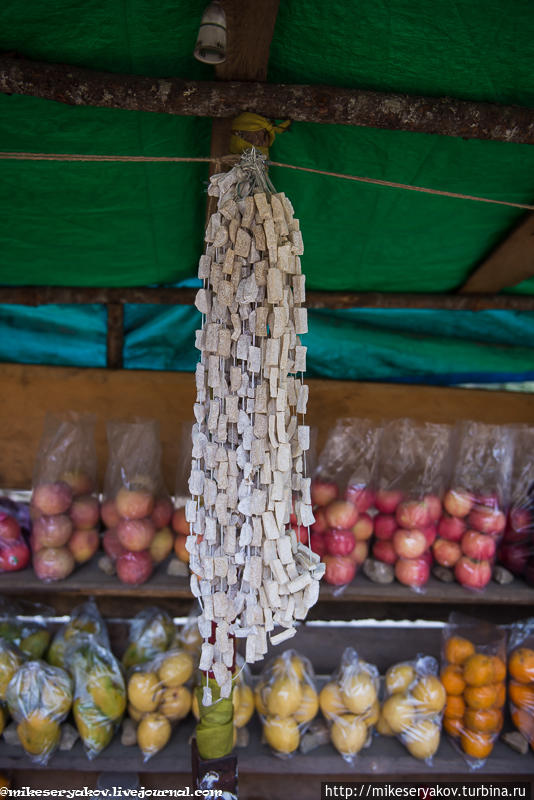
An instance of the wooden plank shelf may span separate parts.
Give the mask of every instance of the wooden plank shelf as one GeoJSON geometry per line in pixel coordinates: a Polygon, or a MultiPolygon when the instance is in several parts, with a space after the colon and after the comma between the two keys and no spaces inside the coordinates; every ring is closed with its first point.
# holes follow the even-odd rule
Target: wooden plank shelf
{"type": "MultiPolygon", "coordinates": [[[[418,605],[429,604],[504,605],[528,606],[534,604],[534,589],[518,578],[508,585],[499,585],[492,582],[481,592],[471,591],[456,583],[446,584],[432,577],[422,591],[417,592],[396,582],[386,585],[373,583],[360,572],[351,583],[342,589],[327,584],[323,581],[321,585],[320,601],[336,603],[397,603],[418,605]]],[[[166,598],[192,599],[187,577],[169,576],[166,572],[166,564],[162,564],[147,582],[139,586],[133,586],[121,583],[116,577],[107,575],[99,569],[96,558],[87,564],[80,567],[65,580],[46,583],[38,580],[31,569],[18,572],[0,574],[0,594],[19,595],[35,594],[52,596],[57,594],[86,595],[116,597],[133,597],[151,599],[166,598]]]]}
{"type": "MultiPolygon", "coordinates": [[[[370,747],[360,753],[353,765],[347,764],[330,744],[304,755],[297,753],[292,758],[281,760],[273,756],[269,748],[261,743],[260,721],[255,719],[249,724],[250,740],[247,748],[237,750],[240,774],[268,774],[283,769],[284,775],[316,776],[326,780],[326,776],[343,775],[347,777],[370,776],[381,777],[417,774],[423,776],[443,775],[468,778],[473,775],[464,759],[444,735],[431,767],[410,756],[399,741],[376,736],[370,747]]],[[[77,742],[71,751],[54,753],[46,769],[91,772],[115,772],[120,768],[120,772],[159,773],[186,773],[190,771],[190,738],[195,723],[189,718],[177,728],[166,748],[145,763],[138,748],[122,746],[118,737],[96,759],[88,760],[81,743],[77,742]]],[[[530,752],[524,756],[517,754],[503,743],[498,742],[483,768],[476,773],[479,778],[501,775],[534,777],[534,754],[530,752]]],[[[21,748],[0,743],[0,769],[19,770],[44,769],[40,765],[31,761],[21,748]]]]}

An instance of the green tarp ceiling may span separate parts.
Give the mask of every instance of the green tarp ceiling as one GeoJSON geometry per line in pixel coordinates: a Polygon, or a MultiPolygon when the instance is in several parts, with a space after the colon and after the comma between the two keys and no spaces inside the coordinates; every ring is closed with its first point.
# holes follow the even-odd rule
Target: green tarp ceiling
{"type": "MultiPolygon", "coordinates": [[[[1,162],[0,167],[0,282],[7,285],[67,285],[112,286],[174,284],[193,278],[203,243],[206,165],[1,162]]],[[[533,105],[534,7],[529,0],[459,0],[455,2],[412,0],[310,2],[282,0],[270,54],[269,82],[316,83],[533,105]]],[[[453,291],[521,216],[520,210],[355,183],[272,167],[272,181],[291,198],[301,222],[305,243],[304,267],[310,288],[332,290],[453,291]]],[[[534,315],[509,312],[475,314],[391,311],[312,313],[308,341],[311,369],[316,375],[384,380],[423,380],[443,382],[525,380],[534,378],[534,315]],[[339,360],[327,355],[335,342],[339,360]]],[[[61,0],[48,5],[36,0],[5,0],[0,9],[0,49],[34,58],[118,72],[211,79],[212,69],[193,60],[192,51],[205,0],[173,3],[130,0],[61,0]]],[[[273,144],[271,155],[275,161],[524,203],[534,201],[534,147],[341,126],[295,124],[273,144]]],[[[205,156],[209,153],[210,120],[67,106],[25,97],[0,95],[0,151],[174,156],[205,156]]],[[[105,365],[105,315],[102,307],[25,309],[0,306],[0,359],[28,362],[105,365]]],[[[147,307],[127,308],[125,364],[134,368],[193,369],[192,333],[199,320],[192,308],[147,307]]],[[[534,293],[533,278],[512,291],[534,293]]]]}

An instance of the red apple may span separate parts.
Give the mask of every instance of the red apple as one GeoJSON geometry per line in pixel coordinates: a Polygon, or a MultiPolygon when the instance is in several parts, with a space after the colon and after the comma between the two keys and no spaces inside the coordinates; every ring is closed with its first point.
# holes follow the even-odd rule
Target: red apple
{"type": "Polygon", "coordinates": [[[68,547],[73,555],[75,560],[79,564],[83,564],[90,560],[95,554],[99,548],[100,541],[97,529],[81,529],[74,531],[68,543],[68,547]]]}
{"type": "Polygon", "coordinates": [[[151,514],[151,518],[157,531],[164,528],[168,527],[172,519],[174,508],[171,500],[168,496],[163,495],[156,498],[153,510],[151,514]]]}
{"type": "Polygon", "coordinates": [[[47,581],[61,580],[70,575],[75,566],[74,558],[68,547],[50,547],[41,549],[33,554],[33,566],[35,574],[40,580],[47,581]]]}
{"type": "Polygon", "coordinates": [[[313,505],[321,507],[325,506],[332,501],[338,498],[339,494],[338,486],[335,483],[317,480],[311,482],[311,497],[313,505]]]}
{"type": "Polygon", "coordinates": [[[6,513],[0,512],[0,540],[6,541],[11,540],[16,540],[20,538],[21,532],[20,526],[15,518],[6,513]]]}
{"type": "Polygon", "coordinates": [[[352,527],[352,531],[355,537],[356,541],[366,541],[372,536],[373,530],[373,519],[368,513],[362,512],[356,524],[352,527]]]}
{"type": "Polygon", "coordinates": [[[400,558],[411,559],[417,559],[424,553],[427,548],[427,541],[423,532],[417,529],[407,530],[399,528],[395,533],[392,540],[393,547],[400,558]]]}
{"type": "Polygon", "coordinates": [[[329,555],[347,556],[354,548],[356,541],[354,534],[350,530],[330,529],[324,536],[326,551],[329,555]]]}
{"type": "Polygon", "coordinates": [[[424,497],[424,501],[426,505],[429,515],[429,519],[431,523],[437,523],[440,518],[442,514],[442,504],[440,498],[436,495],[429,494],[424,497]]]}
{"type": "Polygon", "coordinates": [[[21,538],[17,540],[3,540],[0,544],[0,571],[5,572],[17,571],[26,567],[30,560],[30,551],[24,540],[21,538]]]}
{"type": "Polygon", "coordinates": [[[110,528],[105,531],[102,541],[104,552],[114,561],[121,555],[127,552],[120,542],[115,528],[110,528]]]}
{"type": "Polygon", "coordinates": [[[73,497],[72,489],[67,483],[60,481],[53,483],[44,483],[37,486],[34,490],[32,496],[32,503],[42,514],[49,515],[56,515],[65,513],[70,507],[73,497]]]}
{"type": "Polygon", "coordinates": [[[533,528],[533,519],[530,511],[525,508],[518,507],[510,509],[509,522],[511,528],[516,532],[531,532],[533,528]]]}
{"type": "Polygon", "coordinates": [[[360,540],[356,542],[354,548],[348,556],[357,566],[360,566],[366,559],[368,555],[369,549],[368,541],[360,540]]]}
{"type": "Polygon", "coordinates": [[[422,586],[427,583],[430,573],[430,566],[427,558],[399,558],[395,564],[395,576],[400,583],[415,588],[422,586]]]}
{"type": "Polygon", "coordinates": [[[185,509],[186,508],[182,507],[175,510],[172,519],[172,527],[175,533],[187,536],[190,534],[190,523],[186,521],[185,514],[185,509]]]}
{"type": "Polygon", "coordinates": [[[174,551],[177,557],[183,562],[189,564],[189,553],[186,548],[186,536],[182,534],[177,534],[175,539],[174,546],[174,551]]]}
{"type": "Polygon", "coordinates": [[[132,520],[142,519],[150,516],[154,508],[154,497],[151,491],[142,488],[138,489],[129,489],[123,486],[119,490],[115,499],[115,505],[120,516],[132,520]]]}
{"type": "Polygon", "coordinates": [[[514,575],[522,575],[525,570],[528,561],[533,552],[533,548],[530,544],[525,542],[521,543],[516,542],[512,543],[504,542],[499,549],[499,560],[502,565],[511,571],[514,575]]]}
{"type": "Polygon", "coordinates": [[[352,503],[360,513],[366,512],[374,503],[375,495],[373,490],[364,485],[350,485],[345,492],[344,499],[352,503]]]}
{"type": "Polygon", "coordinates": [[[293,525],[292,528],[296,535],[298,541],[303,544],[308,544],[308,528],[304,526],[300,525],[293,525]]]}
{"type": "Polygon", "coordinates": [[[143,583],[149,579],[153,571],[153,562],[150,554],[148,550],[134,552],[128,552],[120,556],[116,562],[117,575],[122,582],[133,585],[138,585],[143,583]]]}
{"type": "Polygon", "coordinates": [[[496,548],[495,541],[489,536],[474,530],[469,530],[464,533],[461,542],[461,546],[463,553],[472,559],[481,561],[492,559],[495,554],[496,548]]]}
{"type": "Polygon", "coordinates": [[[72,503],[69,514],[73,523],[73,527],[80,530],[87,530],[97,528],[100,518],[99,507],[99,503],[97,498],[90,495],[82,495],[75,498],[72,503]]]}
{"type": "Polygon", "coordinates": [[[115,504],[113,500],[107,500],[102,504],[100,512],[102,521],[105,527],[111,529],[116,528],[121,518],[118,512],[115,504]]]}
{"type": "Polygon", "coordinates": [[[491,579],[492,571],[490,563],[486,560],[482,561],[475,561],[464,555],[459,559],[454,568],[455,577],[464,587],[476,589],[482,589],[488,584],[491,579]]]}
{"type": "Polygon", "coordinates": [[[323,559],[326,565],[325,578],[327,583],[337,586],[345,585],[351,582],[356,573],[356,564],[350,558],[336,555],[325,555],[323,559]]]}
{"type": "Polygon", "coordinates": [[[72,523],[69,517],[65,513],[52,516],[41,516],[34,521],[32,528],[33,539],[38,550],[44,547],[61,547],[67,543],[72,533],[73,529],[72,523]]]}
{"type": "Polygon", "coordinates": [[[290,515],[290,519],[289,521],[291,526],[299,524],[298,523],[297,515],[294,512],[294,510],[293,509],[290,515]]]}
{"type": "Polygon", "coordinates": [[[315,522],[311,526],[311,531],[315,533],[322,534],[326,533],[328,529],[328,524],[326,523],[325,514],[324,508],[319,507],[314,510],[315,522]]]}
{"type": "Polygon", "coordinates": [[[117,526],[117,535],[119,540],[123,547],[127,550],[136,552],[146,550],[150,545],[155,535],[155,528],[153,522],[147,517],[142,519],[122,519],[117,526]]]}
{"type": "Polygon", "coordinates": [[[430,522],[428,509],[424,501],[403,501],[397,506],[395,514],[399,527],[407,529],[421,529],[427,526],[430,522]]]}
{"type": "Polygon", "coordinates": [[[458,542],[460,541],[466,529],[466,524],[462,518],[451,516],[443,516],[439,522],[438,527],[438,536],[449,541],[458,542]]]}
{"type": "Polygon", "coordinates": [[[468,518],[468,523],[470,527],[481,532],[489,534],[497,537],[505,530],[506,519],[504,513],[496,509],[484,508],[477,508],[471,511],[468,518]]]}
{"type": "Polygon", "coordinates": [[[473,507],[474,501],[472,494],[460,488],[447,491],[443,499],[443,505],[445,509],[451,516],[460,517],[465,517],[473,507]]]}
{"type": "Polygon", "coordinates": [[[460,545],[456,542],[441,538],[437,538],[432,547],[433,556],[438,564],[445,567],[453,567],[462,555],[462,551],[460,545]]]}
{"type": "Polygon", "coordinates": [[[426,526],[422,531],[425,536],[427,543],[427,547],[431,547],[436,539],[437,537],[437,524],[431,524],[426,526]]]}
{"type": "Polygon", "coordinates": [[[391,565],[395,564],[397,558],[397,554],[391,541],[387,540],[376,540],[372,546],[372,555],[378,560],[391,565]]]}
{"type": "Polygon", "coordinates": [[[324,535],[312,531],[310,538],[310,544],[312,551],[321,557],[326,554],[326,546],[324,538],[324,535]]]}
{"type": "Polygon", "coordinates": [[[374,517],[374,532],[377,539],[386,540],[392,539],[393,536],[398,527],[394,514],[379,514],[374,517]]]}
{"type": "Polygon", "coordinates": [[[403,493],[399,491],[381,489],[376,492],[375,499],[375,505],[378,511],[387,514],[393,514],[403,498],[403,493]]]}
{"type": "Polygon", "coordinates": [[[85,471],[73,469],[62,474],[61,479],[70,486],[74,497],[81,495],[90,494],[94,491],[95,487],[93,480],[85,471]]]}
{"type": "Polygon", "coordinates": [[[353,504],[347,501],[341,500],[334,500],[328,504],[325,509],[325,520],[330,528],[346,530],[350,530],[357,521],[359,516],[357,510],[353,504]]]}
{"type": "Polygon", "coordinates": [[[149,549],[151,557],[155,564],[159,564],[167,558],[172,551],[174,546],[174,535],[168,526],[157,531],[151,544],[149,549]]]}

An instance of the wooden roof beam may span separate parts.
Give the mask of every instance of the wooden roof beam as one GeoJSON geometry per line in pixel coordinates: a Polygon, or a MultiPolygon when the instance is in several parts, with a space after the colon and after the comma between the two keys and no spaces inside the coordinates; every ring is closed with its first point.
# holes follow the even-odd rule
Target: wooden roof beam
{"type": "MultiPolygon", "coordinates": [[[[427,97],[324,86],[278,85],[254,81],[232,80],[206,82],[98,72],[68,65],[51,64],[3,54],[0,58],[0,91],[7,94],[20,94],[80,106],[91,106],[180,115],[232,118],[241,111],[252,111],[274,119],[289,119],[296,121],[359,126],[526,144],[534,144],[534,108],[459,100],[443,97],[427,97]]],[[[259,3],[241,4],[255,10],[259,3]]]]}

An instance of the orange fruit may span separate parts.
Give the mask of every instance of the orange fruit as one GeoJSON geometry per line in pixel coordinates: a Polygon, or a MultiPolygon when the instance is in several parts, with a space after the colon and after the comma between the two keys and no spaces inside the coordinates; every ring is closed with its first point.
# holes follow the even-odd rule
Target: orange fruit
{"type": "Polygon", "coordinates": [[[463,676],[466,682],[469,686],[480,687],[493,682],[494,670],[493,657],[478,653],[467,658],[463,665],[463,676]]]}
{"type": "Polygon", "coordinates": [[[506,666],[504,662],[500,657],[496,656],[491,656],[491,659],[493,667],[493,675],[492,682],[497,682],[504,681],[506,677],[506,666]]]}
{"type": "Polygon", "coordinates": [[[518,708],[534,713],[534,688],[514,681],[510,681],[508,689],[510,701],[518,708]]]}
{"type": "Polygon", "coordinates": [[[493,743],[491,735],[484,733],[479,733],[471,731],[464,731],[460,740],[462,748],[465,754],[474,758],[481,759],[486,758],[491,752],[493,748],[493,743]]]}
{"type": "Polygon", "coordinates": [[[518,647],[511,655],[509,659],[508,667],[511,677],[516,681],[523,683],[530,683],[534,682],[534,650],[524,647],[518,647]]]}
{"type": "Polygon", "coordinates": [[[467,708],[463,720],[466,728],[472,731],[486,733],[499,731],[503,723],[503,715],[501,711],[495,708],[483,709],[479,709],[467,708]]]}
{"type": "Polygon", "coordinates": [[[462,668],[458,665],[450,664],[442,669],[440,675],[443,685],[448,695],[462,695],[466,685],[463,677],[462,668]]]}
{"type": "Polygon", "coordinates": [[[451,696],[453,695],[447,697],[447,701],[445,707],[444,713],[445,717],[451,718],[455,718],[462,719],[465,709],[465,702],[461,696],[451,696]]]}
{"type": "Polygon", "coordinates": [[[495,704],[496,708],[501,708],[504,706],[506,699],[506,686],[504,682],[500,682],[495,684],[497,694],[495,704]]]}
{"type": "Polygon", "coordinates": [[[534,717],[530,712],[520,709],[516,709],[511,713],[512,720],[517,730],[521,732],[526,739],[531,740],[534,738],[534,717]]]}
{"type": "Polygon", "coordinates": [[[464,730],[463,723],[461,718],[451,717],[445,716],[443,720],[443,726],[445,730],[448,734],[454,738],[460,737],[464,730]]]}
{"type": "Polygon", "coordinates": [[[452,636],[446,641],[444,651],[446,661],[452,664],[461,665],[471,656],[475,653],[475,648],[472,642],[462,637],[456,636],[452,636]]]}
{"type": "Polygon", "coordinates": [[[497,696],[497,688],[495,684],[488,684],[481,686],[468,686],[464,693],[464,698],[467,705],[468,706],[473,709],[488,709],[495,704],[497,696]]]}

